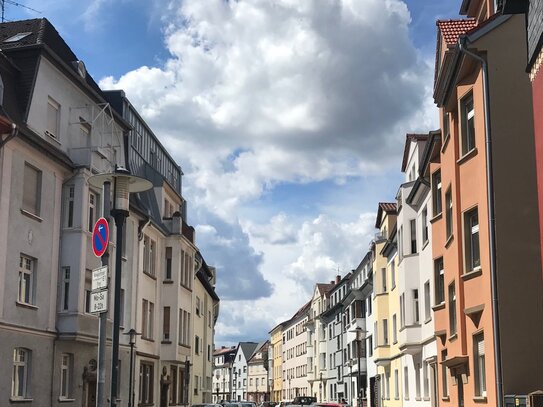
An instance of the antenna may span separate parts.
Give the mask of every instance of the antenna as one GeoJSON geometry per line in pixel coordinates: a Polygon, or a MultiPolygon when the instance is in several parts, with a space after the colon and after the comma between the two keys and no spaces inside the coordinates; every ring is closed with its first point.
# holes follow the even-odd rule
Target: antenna
{"type": "Polygon", "coordinates": [[[6,3],[14,6],[23,8],[39,14],[42,14],[42,12],[18,2],[11,0],[0,0],[1,14],[1,22],[5,22],[6,21],[5,16],[5,7],[6,3]]]}

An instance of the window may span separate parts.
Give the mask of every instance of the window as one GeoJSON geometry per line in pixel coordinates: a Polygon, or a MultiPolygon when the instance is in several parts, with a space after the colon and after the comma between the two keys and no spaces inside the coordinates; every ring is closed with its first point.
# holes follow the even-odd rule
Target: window
{"type": "Polygon", "coordinates": [[[444,108],[442,113],[443,127],[442,132],[443,136],[443,140],[445,140],[449,137],[450,133],[449,117],[449,113],[446,112],[444,108]]]}
{"type": "Polygon", "coordinates": [[[153,400],[154,380],[154,365],[151,363],[142,361],[140,362],[139,385],[139,403],[144,404],[151,404],[155,401],[153,400]]]}
{"type": "Polygon", "coordinates": [[[429,373],[429,363],[425,361],[423,364],[423,376],[424,396],[424,400],[428,400],[430,396],[430,392],[429,373]]]}
{"type": "Polygon", "coordinates": [[[399,398],[399,374],[398,369],[395,369],[394,374],[395,393],[395,399],[398,400],[399,398]]]}
{"type": "Polygon", "coordinates": [[[372,301],[371,297],[368,297],[367,300],[367,314],[369,317],[372,313],[372,301]]]}
{"type": "Polygon", "coordinates": [[[169,367],[171,368],[170,369],[171,391],[169,392],[170,394],[170,400],[169,398],[170,405],[174,405],[177,404],[177,366],[173,365],[169,367]]]}
{"type": "Polygon", "coordinates": [[[71,388],[72,384],[73,372],[73,355],[68,353],[61,354],[61,358],[60,387],[60,399],[67,399],[71,398],[72,394],[71,388]]]}
{"type": "Polygon", "coordinates": [[[453,283],[449,285],[448,289],[449,301],[449,318],[450,334],[451,336],[455,335],[457,330],[456,315],[456,298],[454,281],[453,283]]]}
{"type": "Polygon", "coordinates": [[[391,275],[391,287],[393,290],[396,286],[395,271],[395,262],[394,260],[390,263],[391,275]]]}
{"type": "Polygon", "coordinates": [[[448,369],[443,362],[447,361],[447,350],[443,350],[441,354],[442,356],[442,381],[443,393],[443,397],[449,397],[448,375],[448,369]]]}
{"type": "Polygon", "coordinates": [[[444,264],[442,256],[434,261],[434,269],[435,291],[435,300],[436,306],[445,302],[445,295],[444,268],[444,264]]]}
{"type": "Polygon", "coordinates": [[[416,389],[415,387],[416,393],[416,399],[420,399],[421,397],[421,375],[420,377],[421,369],[421,365],[420,363],[416,363],[414,367],[415,367],[415,379],[416,389]]]}
{"type": "Polygon", "coordinates": [[[403,328],[405,327],[405,294],[401,294],[400,297],[400,327],[403,328]]]}
{"type": "Polygon", "coordinates": [[[381,270],[382,288],[382,292],[385,293],[387,292],[387,277],[386,268],[382,268],[381,270]]]}
{"type": "Polygon", "coordinates": [[[64,311],[69,309],[69,295],[70,273],[70,267],[61,267],[61,304],[60,309],[64,311]]]}
{"type": "Polygon", "coordinates": [[[390,400],[390,371],[388,373],[387,371],[385,375],[386,383],[385,381],[386,389],[386,399],[389,400],[390,400]]]}
{"type": "Polygon", "coordinates": [[[422,244],[425,245],[429,238],[428,227],[428,214],[427,207],[425,207],[422,212],[421,218],[422,226],[421,224],[422,234],[422,244]]]}
{"type": "Polygon", "coordinates": [[[143,268],[143,272],[148,275],[154,278],[155,276],[155,263],[156,245],[155,241],[150,238],[149,236],[145,235],[144,238],[144,249],[143,268]]]}
{"type": "Polygon", "coordinates": [[[452,212],[453,206],[451,188],[449,187],[445,195],[446,215],[445,213],[446,223],[446,236],[448,240],[452,235],[453,233],[452,227],[453,229],[452,221],[453,223],[452,215],[453,217],[453,210],[452,212]]]}
{"type": "Polygon", "coordinates": [[[93,230],[94,225],[97,219],[97,194],[93,192],[89,191],[89,200],[88,225],[88,229],[91,233],[93,230]]]}
{"type": "Polygon", "coordinates": [[[373,356],[373,350],[374,348],[373,343],[373,339],[370,335],[368,338],[368,356],[371,357],[373,356]]]}
{"type": "Polygon", "coordinates": [[[154,315],[154,304],[148,300],[142,299],[142,338],[147,339],[153,339],[154,315]]]}
{"type": "Polygon", "coordinates": [[[25,162],[23,178],[23,194],[22,209],[25,211],[38,216],[40,215],[42,172],[29,164],[25,162]]]}
{"type": "Polygon", "coordinates": [[[406,365],[404,368],[404,398],[405,400],[409,400],[409,389],[408,372],[408,368],[406,365]]]}
{"type": "Polygon", "coordinates": [[[376,320],[374,323],[374,337],[375,335],[374,344],[374,350],[378,345],[378,323],[376,320]]]}
{"type": "Polygon", "coordinates": [[[163,310],[163,341],[170,341],[170,308],[169,306],[165,306],[163,310]]]}
{"type": "Polygon", "coordinates": [[[24,348],[15,348],[13,354],[12,388],[11,393],[12,398],[25,399],[30,398],[30,385],[31,351],[24,348]]]}
{"type": "Polygon", "coordinates": [[[413,291],[412,289],[413,297],[413,320],[414,324],[418,324],[420,321],[419,301],[419,296],[418,289],[414,289],[413,291]]]}
{"type": "Polygon", "coordinates": [[[85,297],[84,312],[86,313],[90,313],[91,303],[90,305],[91,300],[92,278],[92,270],[86,268],[85,273],[85,280],[84,291],[85,297]]]}
{"type": "Polygon", "coordinates": [[[69,228],[73,227],[74,213],[74,205],[75,187],[73,186],[68,186],[66,191],[65,204],[65,226],[69,228]]]}
{"type": "Polygon", "coordinates": [[[416,228],[416,221],[417,220],[414,219],[410,220],[410,244],[411,254],[417,253],[417,247],[416,228]]]}
{"type": "Polygon", "coordinates": [[[18,302],[26,304],[35,304],[35,295],[34,291],[35,283],[35,266],[36,260],[24,255],[20,255],[18,291],[18,302]]]}
{"type": "Polygon", "coordinates": [[[388,345],[389,341],[388,334],[388,321],[387,319],[383,319],[383,343],[384,345],[388,345]]]}
{"type": "Polygon", "coordinates": [[[166,247],[165,257],[166,259],[165,264],[166,268],[165,273],[165,280],[169,280],[168,281],[172,280],[172,248],[170,247],[166,247]]]}
{"type": "MultiPolygon", "coordinates": [[[[200,340],[199,336],[196,335],[195,338],[195,354],[200,354],[200,340]]],[[[245,366],[244,367],[245,369],[245,366]]]]}
{"type": "Polygon", "coordinates": [[[179,308],[179,334],[178,343],[181,345],[190,346],[189,337],[190,339],[190,313],[179,308]]]}
{"type": "Polygon", "coordinates": [[[399,259],[400,263],[403,258],[404,253],[403,248],[403,228],[404,227],[400,226],[397,239],[398,243],[398,251],[399,259]]]}
{"type": "Polygon", "coordinates": [[[397,343],[397,318],[396,314],[394,314],[392,320],[393,338],[393,343],[397,343]]]}
{"type": "Polygon", "coordinates": [[[441,194],[442,190],[441,179],[441,174],[440,170],[433,173],[432,180],[432,195],[433,211],[433,215],[436,216],[442,212],[442,198],[441,194]]]}
{"type": "Polygon", "coordinates": [[[200,311],[201,305],[201,301],[199,297],[197,295],[196,298],[196,314],[197,316],[201,316],[200,311]]]}
{"type": "Polygon", "coordinates": [[[475,387],[475,396],[482,397],[486,396],[486,384],[485,361],[485,357],[484,334],[482,333],[473,336],[474,358],[474,365],[475,387]]]}
{"type": "Polygon", "coordinates": [[[429,321],[431,318],[431,308],[430,287],[430,283],[428,280],[424,285],[424,295],[425,315],[425,321],[429,321]]]}
{"type": "Polygon", "coordinates": [[[480,267],[479,233],[478,210],[476,208],[471,210],[464,215],[465,242],[465,250],[466,270],[468,272],[480,267]]]}
{"type": "Polygon", "coordinates": [[[50,97],[48,97],[47,114],[47,123],[46,134],[53,138],[58,139],[59,133],[60,111],[60,104],[50,97]]]}
{"type": "Polygon", "coordinates": [[[472,93],[471,92],[460,101],[462,133],[461,135],[462,143],[462,155],[466,154],[475,148],[475,138],[474,115],[474,102],[472,93]]]}

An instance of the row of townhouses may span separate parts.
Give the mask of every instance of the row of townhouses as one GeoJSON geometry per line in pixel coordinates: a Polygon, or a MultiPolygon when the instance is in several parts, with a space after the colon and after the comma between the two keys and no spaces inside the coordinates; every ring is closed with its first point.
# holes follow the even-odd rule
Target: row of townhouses
{"type": "Polygon", "coordinates": [[[187,206],[182,194],[182,171],[122,91],[102,91],[49,21],[42,19],[0,23],[0,343],[0,405],[61,406],[96,407],[98,371],[97,367],[98,315],[92,313],[92,270],[102,265],[91,249],[92,230],[98,218],[110,216],[103,209],[111,206],[112,197],[89,183],[89,178],[98,174],[111,173],[121,167],[151,182],[152,188],[145,192],[129,194],[129,212],[122,237],[121,282],[119,301],[120,329],[120,348],[116,374],[118,383],[117,394],[110,394],[113,302],[116,228],[110,221],[109,261],[110,271],[106,326],[105,401],[115,397],[119,406],[143,406],[187,405],[211,401],[214,328],[219,309],[219,299],[215,292],[216,269],[207,265],[195,242],[194,230],[187,222],[187,206]],[[132,329],[138,332],[133,342],[126,333],[132,329]]]}
{"type": "Polygon", "coordinates": [[[356,269],[328,284],[316,284],[312,298],[289,320],[279,324],[270,331],[269,374],[271,400],[287,402],[300,395],[314,396],[320,401],[344,401],[356,406],[510,406],[543,403],[543,346],[543,282],[539,217],[543,213],[541,127],[542,86],[540,69],[543,32],[543,1],[520,1],[462,0],[460,13],[465,19],[437,21],[436,65],[433,95],[440,112],[440,129],[421,134],[406,134],[401,170],[405,177],[392,202],[378,203],[375,227],[377,231],[356,269]]]}
{"type": "Polygon", "coordinates": [[[249,342],[240,342],[236,346],[228,347],[222,347],[214,351],[213,393],[213,402],[216,403],[227,400],[250,401],[258,403],[270,400],[270,376],[268,372],[269,366],[269,352],[270,342],[266,341],[261,343],[249,342]]]}

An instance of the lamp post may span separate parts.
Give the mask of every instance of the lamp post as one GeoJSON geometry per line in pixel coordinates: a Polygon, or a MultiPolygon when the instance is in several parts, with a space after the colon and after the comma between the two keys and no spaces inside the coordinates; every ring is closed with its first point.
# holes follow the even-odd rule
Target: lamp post
{"type": "Polygon", "coordinates": [[[152,183],[145,179],[131,175],[127,169],[121,167],[117,167],[114,173],[96,175],[88,178],[89,184],[96,187],[101,187],[104,183],[113,181],[114,204],[110,214],[114,217],[116,228],[116,251],[114,284],[113,335],[112,346],[110,406],[117,407],[118,383],[118,366],[119,344],[120,318],[120,299],[121,287],[122,265],[123,229],[126,218],[129,216],[129,193],[145,191],[152,188],[152,183]]]}
{"type": "Polygon", "coordinates": [[[319,401],[321,402],[323,401],[322,396],[322,391],[323,387],[322,380],[322,372],[320,372],[319,375],[319,401]]]}
{"type": "MultiPolygon", "coordinates": [[[[220,385],[219,381],[220,377],[220,369],[217,369],[215,375],[217,381],[216,388],[217,397],[216,402],[218,405],[219,401],[219,391],[220,385]]],[[[224,384],[224,380],[223,378],[223,382],[224,384]]]]}
{"type": "Polygon", "coordinates": [[[136,342],[136,336],[141,334],[136,331],[136,330],[132,328],[127,332],[123,334],[129,335],[130,355],[130,360],[129,383],[129,390],[128,403],[128,407],[134,406],[133,378],[134,372],[134,363],[133,354],[134,346],[136,342]]]}

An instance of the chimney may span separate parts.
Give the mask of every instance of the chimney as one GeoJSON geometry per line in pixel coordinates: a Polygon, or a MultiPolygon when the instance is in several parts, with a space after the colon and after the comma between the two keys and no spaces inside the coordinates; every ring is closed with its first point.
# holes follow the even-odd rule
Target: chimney
{"type": "Polygon", "coordinates": [[[171,227],[171,233],[174,234],[178,234],[178,235],[182,234],[182,215],[178,212],[180,211],[176,211],[172,216],[171,222],[172,226],[171,227]]]}
{"type": "Polygon", "coordinates": [[[331,283],[330,284],[334,285],[335,283],[335,281],[333,280],[329,282],[331,283]]]}
{"type": "Polygon", "coordinates": [[[340,275],[336,275],[335,284],[339,284],[340,280],[341,282],[341,277],[340,275]]]}

